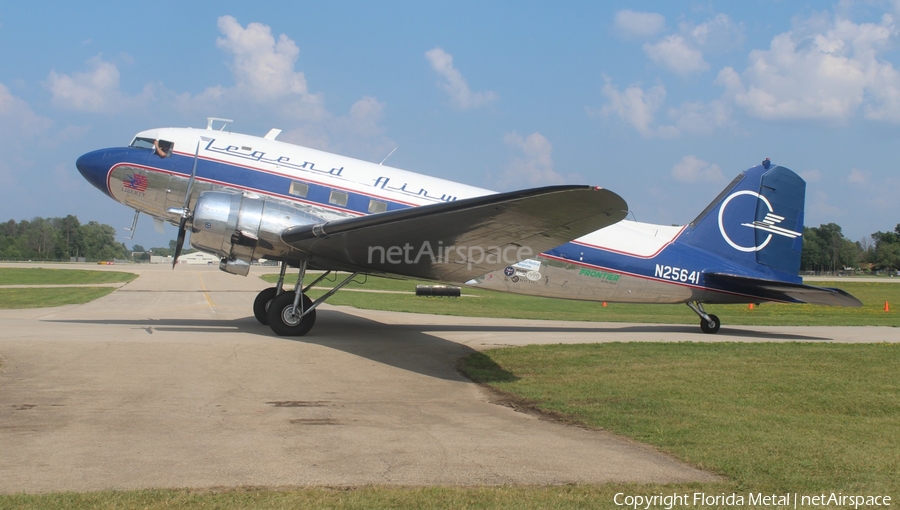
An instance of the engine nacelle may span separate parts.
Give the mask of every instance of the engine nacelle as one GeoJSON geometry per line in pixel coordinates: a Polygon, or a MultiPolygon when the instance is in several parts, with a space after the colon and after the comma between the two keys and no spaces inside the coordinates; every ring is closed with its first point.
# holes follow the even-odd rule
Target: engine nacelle
{"type": "Polygon", "coordinates": [[[193,214],[190,244],[196,249],[212,253],[220,257],[220,269],[230,273],[247,276],[251,261],[266,257],[279,258],[289,254],[294,249],[280,240],[280,234],[285,229],[295,225],[322,223],[322,219],[299,208],[283,202],[249,193],[239,193],[208,191],[199,195],[193,214]]]}

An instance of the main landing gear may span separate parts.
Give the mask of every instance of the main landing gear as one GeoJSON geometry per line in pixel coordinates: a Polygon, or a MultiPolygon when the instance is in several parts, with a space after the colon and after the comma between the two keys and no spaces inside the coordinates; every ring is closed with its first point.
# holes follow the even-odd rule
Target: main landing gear
{"type": "Polygon", "coordinates": [[[324,295],[313,301],[306,295],[307,291],[328,276],[332,271],[326,271],[311,283],[304,287],[303,282],[308,264],[304,261],[300,265],[297,283],[293,292],[285,292],[282,287],[287,267],[287,262],[282,262],[279,279],[275,287],[265,289],[258,294],[253,305],[254,316],[261,324],[268,325],[278,336],[303,336],[311,330],[316,321],[316,308],[353,279],[359,273],[353,273],[338,284],[324,295]]]}
{"type": "Polygon", "coordinates": [[[701,318],[700,325],[701,329],[704,333],[713,334],[719,331],[721,323],[719,319],[716,315],[706,313],[702,305],[698,300],[693,302],[688,302],[687,305],[701,318]]]}

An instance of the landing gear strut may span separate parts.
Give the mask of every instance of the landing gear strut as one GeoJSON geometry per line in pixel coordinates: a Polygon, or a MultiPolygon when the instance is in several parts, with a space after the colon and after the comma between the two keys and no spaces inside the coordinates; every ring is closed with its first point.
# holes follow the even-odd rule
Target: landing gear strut
{"type": "Polygon", "coordinates": [[[719,331],[721,323],[719,319],[716,315],[706,313],[702,305],[698,300],[693,302],[688,302],[687,304],[701,319],[700,325],[701,329],[704,333],[711,334],[717,333],[719,331]]]}
{"type": "Polygon", "coordinates": [[[304,288],[303,282],[308,264],[304,261],[300,263],[297,282],[293,292],[284,292],[282,287],[287,263],[283,262],[279,280],[276,287],[265,289],[258,295],[254,303],[254,314],[259,322],[263,324],[268,324],[273,331],[280,336],[303,336],[311,330],[316,320],[316,308],[353,279],[358,273],[353,273],[347,277],[324,295],[313,301],[306,295],[307,291],[328,276],[332,272],[328,270],[304,288]]]}

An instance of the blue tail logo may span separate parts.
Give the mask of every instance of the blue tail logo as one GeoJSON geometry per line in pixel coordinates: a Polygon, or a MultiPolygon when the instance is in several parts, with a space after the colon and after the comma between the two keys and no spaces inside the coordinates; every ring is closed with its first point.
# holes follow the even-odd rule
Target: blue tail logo
{"type": "Polygon", "coordinates": [[[800,264],[805,194],[805,182],[790,169],[765,163],[740,173],[689,226],[677,242],[692,246],[703,251],[717,254],[731,264],[729,272],[751,276],[786,280],[796,278],[800,264]]]}
{"type": "MultiPolygon", "coordinates": [[[[766,247],[775,235],[783,236],[790,239],[800,237],[802,233],[779,227],[778,224],[784,221],[786,217],[776,214],[772,204],[764,195],[750,190],[743,190],[730,195],[723,201],[718,213],[718,222],[719,230],[724,240],[734,249],[744,252],[757,252],[766,247]],[[759,230],[769,233],[762,241],[752,246],[742,246],[733,241],[726,231],[725,222],[726,210],[732,200],[741,196],[747,196],[754,197],[758,201],[756,205],[757,210],[764,205],[767,210],[763,219],[754,221],[750,223],[740,223],[741,226],[759,230]]],[[[758,242],[760,236],[754,236],[758,242]]]]}

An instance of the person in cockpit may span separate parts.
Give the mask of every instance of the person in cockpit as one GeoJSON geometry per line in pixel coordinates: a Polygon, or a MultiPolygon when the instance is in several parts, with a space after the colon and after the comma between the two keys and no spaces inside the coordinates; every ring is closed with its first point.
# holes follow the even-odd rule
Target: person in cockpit
{"type": "Polygon", "coordinates": [[[156,154],[162,158],[167,157],[170,153],[173,145],[172,142],[161,140],[154,140],[153,144],[156,154]]]}

